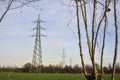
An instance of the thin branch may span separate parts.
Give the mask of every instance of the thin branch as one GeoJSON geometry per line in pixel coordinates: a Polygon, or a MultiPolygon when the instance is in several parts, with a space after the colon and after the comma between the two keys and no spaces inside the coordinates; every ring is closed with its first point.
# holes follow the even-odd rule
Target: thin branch
{"type": "Polygon", "coordinates": [[[0,18],[0,24],[1,22],[7,13],[11,6],[14,0],[9,0],[8,6],[6,10],[5,10],[3,14],[0,18]]]}
{"type": "Polygon", "coordinates": [[[27,5],[33,3],[31,2],[36,2],[41,0],[32,0],[30,1],[25,2],[17,1],[18,2],[22,5],[20,5],[19,6],[12,8],[9,9],[11,10],[16,9],[27,5]]]}
{"type": "Polygon", "coordinates": [[[103,21],[105,16],[105,12],[109,12],[108,11],[108,6],[110,5],[110,1],[106,7],[106,9],[105,9],[102,17],[98,24],[97,30],[95,35],[95,39],[94,48],[94,52],[95,50],[97,41],[99,32],[102,22],[103,21]],[[107,8],[107,11],[106,10],[107,8]]]}

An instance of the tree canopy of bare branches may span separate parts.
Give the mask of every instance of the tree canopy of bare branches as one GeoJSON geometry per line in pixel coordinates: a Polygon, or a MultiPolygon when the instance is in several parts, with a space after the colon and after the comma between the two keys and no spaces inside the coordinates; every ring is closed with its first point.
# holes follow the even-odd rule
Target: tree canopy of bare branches
{"type": "Polygon", "coordinates": [[[41,0],[0,0],[0,7],[1,7],[5,10],[1,11],[0,15],[1,13],[0,18],[0,24],[9,10],[17,9],[21,7],[26,6],[33,5],[31,4],[41,0]]]}

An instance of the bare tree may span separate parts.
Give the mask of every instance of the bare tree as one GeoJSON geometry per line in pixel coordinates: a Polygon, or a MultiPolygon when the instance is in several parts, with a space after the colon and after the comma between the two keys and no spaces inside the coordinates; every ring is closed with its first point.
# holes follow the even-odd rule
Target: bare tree
{"type": "Polygon", "coordinates": [[[1,16],[0,16],[0,24],[9,10],[13,10],[13,9],[16,9],[25,6],[25,5],[29,5],[30,4],[32,5],[32,3],[38,2],[36,2],[41,0],[0,0],[0,2],[1,3],[0,6],[2,6],[3,7],[2,4],[4,5],[5,9],[4,10],[3,13],[1,12],[1,16]],[[16,3],[17,3],[17,4],[16,3]],[[16,5],[16,6],[15,6],[16,5]]]}
{"type": "Polygon", "coordinates": [[[77,21],[78,33],[79,41],[79,45],[80,51],[81,61],[83,68],[84,74],[87,80],[101,80],[105,79],[103,77],[104,70],[103,72],[103,57],[105,49],[104,50],[105,45],[106,35],[107,30],[108,22],[107,16],[111,10],[109,7],[111,2],[113,2],[114,6],[114,16],[115,32],[115,46],[113,66],[112,76],[111,80],[114,80],[115,71],[116,67],[116,62],[118,51],[118,26],[117,22],[116,5],[116,0],[112,1],[113,0],[93,0],[89,1],[91,3],[88,3],[88,1],[89,0],[75,0],[76,4],[76,9],[77,21]],[[83,44],[81,43],[82,39],[81,40],[80,22],[83,18],[84,25],[86,36],[87,44],[88,48],[88,52],[92,63],[93,71],[92,70],[91,74],[88,74],[86,70],[85,63],[83,57],[83,51],[82,46],[83,44]],[[97,46],[96,45],[100,43],[98,43],[99,37],[101,34],[102,36],[102,40],[99,42],[103,43],[101,45],[101,73],[98,73],[97,67],[95,63],[96,63],[95,57],[96,51],[97,53],[96,48],[97,46]],[[92,11],[90,13],[92,16],[91,20],[87,20],[89,19],[88,12],[88,7],[87,9],[88,5],[87,4],[92,4],[92,11]],[[101,6],[101,15],[97,13],[97,7],[100,6],[101,6]],[[103,32],[100,32],[100,29],[103,29],[103,32]],[[80,15],[79,13],[81,12],[81,16],[80,15]],[[81,20],[81,18],[82,16],[82,18],[81,20]],[[90,25],[91,23],[91,27],[90,25]],[[91,36],[90,34],[91,32],[91,36]]]}

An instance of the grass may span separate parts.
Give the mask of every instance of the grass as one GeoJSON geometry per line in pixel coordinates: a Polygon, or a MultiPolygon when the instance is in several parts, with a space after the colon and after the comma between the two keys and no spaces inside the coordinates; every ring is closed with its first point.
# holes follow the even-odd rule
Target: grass
{"type": "MultiPolygon", "coordinates": [[[[86,80],[82,74],[60,74],[56,73],[55,75],[55,73],[51,74],[47,73],[39,74],[41,73],[15,73],[9,72],[11,73],[7,73],[3,72],[5,73],[0,73],[0,80],[86,80]]],[[[108,74],[105,75],[105,80],[110,80],[110,75],[108,74]]],[[[115,77],[117,78],[114,80],[120,80],[120,75],[116,75],[115,77]]]]}
{"type": "Polygon", "coordinates": [[[85,80],[83,75],[79,74],[54,74],[56,73],[52,74],[44,73],[43,74],[37,73],[0,73],[0,80],[85,80]]]}

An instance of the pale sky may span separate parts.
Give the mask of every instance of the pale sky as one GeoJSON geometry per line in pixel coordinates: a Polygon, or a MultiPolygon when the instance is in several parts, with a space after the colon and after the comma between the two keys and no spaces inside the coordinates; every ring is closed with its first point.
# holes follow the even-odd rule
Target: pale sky
{"type": "MultiPolygon", "coordinates": [[[[66,60],[66,64],[70,64],[70,59],[72,59],[72,65],[78,64],[81,65],[79,53],[78,40],[77,36],[77,32],[76,17],[74,17],[76,9],[75,11],[74,8],[69,7],[65,5],[64,4],[64,3],[71,4],[70,1],[71,0],[43,0],[36,4],[38,7],[35,6],[33,9],[33,7],[25,6],[21,8],[9,11],[3,20],[0,24],[0,65],[3,66],[3,65],[8,66],[15,66],[22,67],[25,63],[30,62],[32,62],[33,51],[34,47],[35,37],[29,37],[34,34],[36,33],[32,29],[37,26],[35,25],[37,24],[33,23],[37,18],[38,14],[40,14],[41,20],[45,21],[45,23],[41,23],[41,26],[45,28],[46,28],[46,30],[42,30],[42,33],[46,35],[46,37],[42,37],[42,50],[43,64],[46,65],[51,64],[55,65],[60,63],[62,61],[62,57],[63,49],[65,50],[66,60]],[[42,7],[42,11],[41,9],[42,7]]],[[[114,33],[113,35],[114,30],[115,29],[110,27],[108,30],[110,36],[107,37],[106,42],[107,40],[105,51],[104,61],[104,65],[107,65],[108,63],[112,63],[113,55],[114,51],[113,50],[114,42],[113,44],[114,33]]],[[[87,48],[86,45],[83,45],[84,53],[85,54],[84,56],[86,64],[90,64],[89,56],[87,52],[87,48]]],[[[98,62],[100,58],[100,54],[99,53],[96,55],[96,59],[98,63],[100,62],[98,62]]],[[[120,52],[118,52],[118,58],[117,62],[120,62],[120,52]]],[[[83,36],[83,40],[82,42],[83,44],[86,43],[85,37],[83,36]]],[[[111,19],[111,24],[108,26],[113,25],[114,25],[112,20],[111,19]]],[[[84,35],[85,35],[84,30],[84,28],[82,28],[83,30],[82,35],[84,35]]],[[[120,13],[120,10],[118,10],[118,13],[120,13]]],[[[109,16],[113,16],[111,13],[109,16]]],[[[120,33],[120,27],[119,29],[119,35],[120,33]]],[[[1,7],[0,10],[3,10],[1,7]]],[[[1,17],[1,13],[0,11],[0,15],[1,17]]],[[[120,17],[120,15],[117,16],[120,17]]],[[[120,22],[120,19],[118,19],[119,20],[120,22]]],[[[82,22],[81,25],[83,24],[82,22]]]]}

